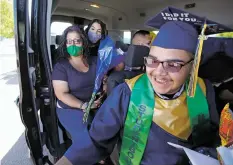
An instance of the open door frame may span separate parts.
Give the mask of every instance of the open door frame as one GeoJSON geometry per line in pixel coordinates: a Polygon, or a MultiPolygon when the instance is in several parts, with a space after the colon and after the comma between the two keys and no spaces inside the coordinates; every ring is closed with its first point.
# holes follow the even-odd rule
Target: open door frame
{"type": "Polygon", "coordinates": [[[49,58],[47,38],[47,17],[52,17],[47,12],[48,0],[31,0],[32,10],[29,11],[29,0],[14,0],[14,19],[15,39],[17,63],[17,67],[20,91],[19,104],[19,109],[22,122],[25,127],[25,136],[30,152],[31,157],[35,165],[53,164],[49,160],[47,155],[43,155],[44,145],[46,146],[55,160],[60,158],[64,151],[59,142],[57,118],[56,116],[55,99],[52,86],[51,77],[52,66],[49,58]],[[31,16],[29,21],[29,12],[31,12],[31,16]],[[40,119],[42,123],[41,125],[40,119]]]}
{"type": "Polygon", "coordinates": [[[40,110],[40,116],[43,126],[43,133],[45,141],[44,142],[49,150],[51,154],[55,159],[59,159],[64,153],[66,149],[64,145],[60,144],[59,138],[58,127],[58,121],[56,113],[56,98],[53,90],[51,72],[52,74],[52,64],[50,56],[50,43],[48,43],[48,38],[50,38],[51,11],[52,7],[52,0],[34,0],[33,7],[33,14],[34,19],[32,21],[33,27],[32,25],[32,30],[33,34],[32,39],[34,42],[32,45],[33,49],[37,50],[38,56],[38,70],[37,76],[39,81],[37,83],[36,88],[40,104],[39,108],[40,110]]]}
{"type": "Polygon", "coordinates": [[[43,154],[42,141],[40,133],[39,122],[37,111],[36,101],[35,100],[33,76],[34,72],[33,71],[33,57],[34,53],[29,45],[30,41],[29,39],[30,29],[29,25],[28,0],[14,0],[14,17],[15,35],[15,39],[17,63],[17,68],[19,80],[20,94],[19,101],[19,105],[20,115],[23,123],[25,127],[25,135],[28,147],[29,147],[34,164],[39,165],[43,165],[43,154]]]}

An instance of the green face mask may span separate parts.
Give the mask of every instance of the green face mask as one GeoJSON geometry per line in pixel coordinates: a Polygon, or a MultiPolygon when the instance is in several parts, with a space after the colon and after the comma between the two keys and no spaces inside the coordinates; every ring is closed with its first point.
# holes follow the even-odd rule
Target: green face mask
{"type": "Polygon", "coordinates": [[[81,46],[72,45],[68,47],[67,48],[67,52],[71,55],[69,56],[73,56],[76,57],[81,55],[83,50],[83,47],[81,46]]]}

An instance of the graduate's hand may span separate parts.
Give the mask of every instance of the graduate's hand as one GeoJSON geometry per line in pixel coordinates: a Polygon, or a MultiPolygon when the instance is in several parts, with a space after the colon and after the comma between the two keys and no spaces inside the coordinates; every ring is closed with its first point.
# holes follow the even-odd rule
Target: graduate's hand
{"type": "Polygon", "coordinates": [[[102,101],[104,96],[104,92],[99,98],[94,101],[93,106],[96,107],[92,109],[96,109],[100,107],[103,101],[102,101]]]}
{"type": "Polygon", "coordinates": [[[107,84],[103,84],[103,89],[104,93],[107,93],[107,84]]]}
{"type": "Polygon", "coordinates": [[[104,75],[103,80],[103,84],[106,84],[107,82],[108,76],[106,75],[104,75]]]}
{"type": "Polygon", "coordinates": [[[101,101],[97,100],[95,101],[94,101],[91,107],[91,110],[95,110],[99,108],[101,104],[101,101]]]}
{"type": "Polygon", "coordinates": [[[106,94],[105,90],[104,92],[103,90],[101,94],[100,92],[99,94],[95,101],[94,102],[98,108],[100,107],[102,103],[104,98],[105,98],[106,94]]]}

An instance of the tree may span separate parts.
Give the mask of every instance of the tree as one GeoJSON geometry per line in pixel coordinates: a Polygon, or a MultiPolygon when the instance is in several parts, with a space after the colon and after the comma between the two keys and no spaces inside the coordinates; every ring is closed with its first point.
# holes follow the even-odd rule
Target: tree
{"type": "Polygon", "coordinates": [[[7,37],[5,38],[10,38],[14,37],[14,25],[13,12],[13,8],[12,4],[11,4],[6,0],[0,0],[0,36],[7,37]]]}

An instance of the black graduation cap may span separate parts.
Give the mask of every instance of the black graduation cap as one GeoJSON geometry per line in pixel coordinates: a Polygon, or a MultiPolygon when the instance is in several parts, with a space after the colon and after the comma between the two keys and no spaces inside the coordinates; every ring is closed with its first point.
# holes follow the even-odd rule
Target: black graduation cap
{"type": "Polygon", "coordinates": [[[218,52],[223,52],[228,56],[232,58],[233,58],[233,38],[228,38],[216,37],[212,36],[212,37],[207,36],[208,38],[204,43],[202,51],[203,52],[203,56],[202,60],[204,64],[213,54],[214,54],[218,52]]]}
{"type": "MultiPolygon", "coordinates": [[[[211,46],[215,42],[215,38],[208,41],[208,37],[206,35],[214,34],[233,31],[233,29],[229,28],[225,26],[210,20],[204,17],[200,17],[190,13],[171,7],[167,7],[161,12],[146,22],[146,25],[153,27],[160,30],[152,45],[167,48],[172,48],[186,50],[194,54],[195,56],[192,71],[189,82],[188,91],[188,96],[192,97],[195,95],[196,85],[198,77],[198,71],[201,59],[202,52],[204,44],[204,42],[206,46],[211,46]]],[[[216,49],[214,51],[218,52],[216,49]]],[[[203,50],[207,51],[206,49],[203,50]]]]}
{"type": "Polygon", "coordinates": [[[200,35],[203,26],[205,22],[208,25],[205,31],[205,35],[208,35],[213,34],[226,32],[233,31],[233,29],[230,28],[226,26],[213,21],[208,19],[207,18],[198,16],[182,10],[172,7],[167,7],[158,14],[147,21],[146,24],[148,26],[158,29],[164,24],[169,21],[183,21],[194,26],[199,33],[200,35]]]}

